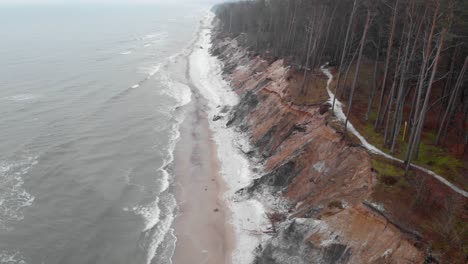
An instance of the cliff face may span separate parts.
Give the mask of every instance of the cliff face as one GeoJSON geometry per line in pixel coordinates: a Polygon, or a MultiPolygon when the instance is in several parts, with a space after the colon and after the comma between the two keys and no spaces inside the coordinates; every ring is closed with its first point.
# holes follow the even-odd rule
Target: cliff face
{"type": "MultiPolygon", "coordinates": [[[[256,263],[424,263],[424,253],[414,246],[412,241],[396,227],[372,209],[380,206],[366,203],[376,183],[376,175],[372,168],[371,158],[365,150],[354,144],[336,128],[341,125],[333,118],[325,99],[327,95],[317,94],[318,101],[306,104],[297,104],[297,95],[301,92],[298,78],[280,59],[273,62],[251,56],[237,44],[238,40],[214,39],[212,52],[224,62],[224,76],[231,81],[232,87],[241,97],[241,102],[233,111],[227,126],[235,126],[251,135],[252,145],[256,146],[256,152],[250,154],[260,158],[264,165],[265,174],[250,186],[240,192],[247,196],[266,191],[284,198],[291,204],[288,212],[280,212],[283,216],[278,222],[274,233],[269,241],[258,248],[256,263]]],[[[313,73],[318,83],[325,83],[327,77],[319,73],[313,73]]],[[[322,86],[323,94],[326,86],[322,86]]]]}

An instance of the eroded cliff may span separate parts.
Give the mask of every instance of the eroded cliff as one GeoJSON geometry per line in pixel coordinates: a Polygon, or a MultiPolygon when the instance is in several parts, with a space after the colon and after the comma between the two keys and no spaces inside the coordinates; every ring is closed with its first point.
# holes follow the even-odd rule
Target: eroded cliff
{"type": "MultiPolygon", "coordinates": [[[[421,234],[393,208],[387,213],[381,204],[376,204],[379,178],[370,154],[343,131],[342,125],[332,114],[325,89],[327,77],[320,72],[313,72],[313,84],[307,87],[308,93],[315,93],[305,101],[301,75],[285,64],[281,59],[256,56],[242,49],[242,35],[235,39],[224,39],[219,36],[215,37],[212,52],[224,62],[224,74],[241,98],[241,103],[232,111],[228,126],[235,126],[250,135],[252,145],[256,147],[255,153],[248,154],[261,160],[264,166],[264,175],[247,188],[240,190],[239,194],[248,197],[258,193],[267,192],[283,198],[289,205],[287,211],[274,212],[272,219],[273,230],[271,240],[258,248],[256,263],[429,263],[436,262],[421,234]]],[[[466,203],[466,199],[460,198],[460,208],[466,203]]]]}

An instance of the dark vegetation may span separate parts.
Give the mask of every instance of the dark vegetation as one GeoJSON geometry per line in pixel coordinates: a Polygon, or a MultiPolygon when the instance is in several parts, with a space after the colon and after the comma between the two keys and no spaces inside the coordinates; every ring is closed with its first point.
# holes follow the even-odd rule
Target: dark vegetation
{"type": "Polygon", "coordinates": [[[457,186],[466,187],[468,152],[468,78],[468,1],[464,0],[257,0],[224,4],[215,8],[225,37],[242,37],[243,44],[254,54],[273,59],[282,58],[302,76],[300,85],[304,100],[298,97],[297,102],[308,102],[310,82],[318,77],[311,71],[328,62],[337,69],[332,89],[343,102],[347,102],[345,111],[350,119],[357,119],[359,129],[373,144],[406,161],[406,174],[411,162],[432,168],[443,174],[455,174],[457,186]],[[432,154],[426,150],[438,150],[432,154]]]}
{"type": "Polygon", "coordinates": [[[420,172],[412,171],[406,176],[402,164],[375,156],[373,160],[373,166],[378,174],[379,181],[371,197],[372,201],[383,206],[385,210],[380,212],[385,218],[411,237],[417,246],[427,249],[427,258],[433,259],[433,263],[466,263],[468,255],[468,235],[466,211],[466,199],[455,195],[431,177],[420,172]]]}

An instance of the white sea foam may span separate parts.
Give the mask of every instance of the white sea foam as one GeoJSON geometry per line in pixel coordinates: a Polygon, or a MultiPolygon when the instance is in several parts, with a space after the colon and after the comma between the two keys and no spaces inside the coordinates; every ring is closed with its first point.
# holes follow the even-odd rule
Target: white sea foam
{"type": "MultiPolygon", "coordinates": [[[[150,264],[155,257],[156,251],[163,241],[166,235],[173,232],[172,225],[174,218],[172,211],[176,206],[176,201],[172,194],[167,193],[170,183],[170,174],[165,168],[172,163],[174,158],[173,153],[176,144],[180,136],[178,128],[182,120],[180,120],[173,125],[172,132],[168,148],[167,149],[167,157],[162,166],[158,169],[160,177],[157,179],[158,183],[158,189],[153,191],[157,192],[155,198],[151,203],[136,206],[131,209],[134,213],[141,216],[144,220],[144,228],[142,231],[144,235],[144,243],[146,250],[146,263],[150,264]],[[160,198],[163,193],[166,195],[166,201],[161,204],[160,198]]],[[[124,208],[123,211],[128,211],[128,208],[124,208]]]]}
{"type": "MultiPolygon", "coordinates": [[[[157,194],[155,201],[147,205],[138,207],[133,211],[145,219],[145,227],[143,231],[147,237],[146,263],[150,264],[155,257],[156,251],[163,241],[166,234],[173,232],[172,225],[174,219],[174,215],[168,212],[161,214],[161,208],[159,208],[159,197],[162,193],[166,192],[170,184],[170,175],[166,168],[170,164],[173,162],[174,158],[173,152],[180,136],[179,127],[182,121],[182,119],[173,125],[171,138],[167,150],[167,158],[158,170],[161,176],[158,180],[159,184],[158,183],[159,190],[156,190],[157,194]]],[[[163,205],[166,211],[170,211],[176,207],[176,201],[172,194],[167,194],[169,200],[163,205]]]]}
{"type": "Polygon", "coordinates": [[[160,210],[158,206],[159,200],[157,196],[154,201],[147,205],[142,206],[142,205],[132,208],[132,211],[141,216],[145,221],[145,226],[143,230],[142,229],[143,232],[147,231],[153,227],[158,223],[160,214],[160,210]]]}
{"type": "MultiPolygon", "coordinates": [[[[154,78],[163,86],[162,93],[174,99],[175,103],[171,105],[171,115],[174,121],[171,125],[169,142],[164,154],[166,158],[161,166],[158,170],[158,178],[156,179],[158,188],[154,190],[156,197],[152,202],[136,206],[131,209],[134,213],[141,216],[144,220],[144,227],[142,231],[144,234],[144,246],[146,250],[146,263],[150,263],[155,257],[156,252],[160,246],[166,247],[166,245],[161,245],[167,235],[171,235],[173,231],[171,226],[174,219],[172,211],[177,205],[174,196],[167,192],[171,181],[171,175],[167,170],[167,166],[173,163],[174,157],[173,153],[176,145],[180,137],[179,127],[185,117],[184,113],[178,110],[178,108],[191,102],[191,91],[188,86],[172,78],[169,72],[160,70],[163,65],[159,64],[152,67],[143,69],[149,76],[158,75],[154,78]]],[[[171,56],[166,63],[172,63],[171,56]]],[[[123,209],[127,211],[131,211],[127,208],[123,209]]]]}
{"type": "MultiPolygon", "coordinates": [[[[251,171],[249,162],[246,158],[240,151],[238,147],[238,141],[244,137],[231,129],[226,128],[223,122],[215,122],[210,119],[210,126],[214,132],[214,139],[218,146],[218,156],[221,162],[221,173],[229,188],[225,196],[233,215],[231,220],[236,236],[236,243],[232,258],[233,263],[251,263],[254,258],[253,252],[256,246],[262,242],[266,237],[261,232],[267,225],[264,206],[258,200],[254,199],[243,201],[234,201],[235,192],[241,188],[248,186],[253,181],[254,175],[251,171]]],[[[213,18],[213,14],[209,13],[203,21],[202,27],[196,47],[203,47],[203,49],[196,48],[190,56],[190,75],[194,84],[199,90],[202,95],[209,101],[209,114],[212,116],[218,114],[219,110],[218,106],[235,106],[239,101],[238,96],[233,92],[229,86],[223,79],[221,74],[222,66],[220,61],[208,53],[211,45],[211,22],[213,18]]],[[[245,147],[247,140],[243,139],[241,144],[245,147]]]]}
{"type": "MultiPolygon", "coordinates": [[[[185,54],[187,49],[184,49],[181,53],[175,54],[169,57],[164,65],[160,64],[144,69],[149,76],[156,76],[157,80],[164,86],[162,93],[171,97],[177,102],[172,105],[172,116],[175,121],[172,125],[171,134],[167,149],[166,158],[159,170],[161,177],[157,178],[159,187],[157,191],[158,195],[165,193],[166,200],[163,205],[166,207],[160,209],[170,210],[176,208],[177,204],[174,196],[167,193],[171,180],[171,176],[167,169],[168,166],[174,162],[174,150],[180,137],[180,133],[179,128],[185,118],[185,113],[178,110],[180,107],[190,103],[192,94],[190,87],[174,79],[168,71],[164,70],[168,65],[176,62],[176,58],[185,54]]],[[[157,215],[151,210],[144,209],[146,213],[146,233],[149,237],[149,242],[147,246],[147,264],[149,264],[156,256],[156,252],[166,236],[171,236],[175,244],[176,238],[173,233],[172,224],[175,216],[169,212],[161,212],[157,215]]],[[[163,251],[171,247],[170,245],[165,245],[163,251]]],[[[153,207],[159,206],[154,203],[148,206],[153,207]]]]}
{"type": "Polygon", "coordinates": [[[171,88],[163,90],[164,94],[168,95],[177,100],[178,104],[177,102],[176,108],[187,104],[191,101],[191,96],[192,94],[190,89],[191,88],[186,85],[182,83],[176,82],[175,83],[172,79],[168,79],[163,77],[162,80],[166,85],[171,88]]]}
{"type": "Polygon", "coordinates": [[[8,229],[9,223],[24,220],[23,210],[33,204],[35,197],[27,192],[23,187],[24,183],[23,177],[29,172],[31,168],[37,164],[37,157],[30,157],[23,160],[15,162],[0,162],[0,229],[8,229]]]}
{"type": "Polygon", "coordinates": [[[0,263],[5,264],[27,264],[27,263],[24,259],[24,258],[19,251],[15,250],[2,250],[4,251],[0,251],[0,263]]]}
{"type": "MultiPolygon", "coordinates": [[[[175,199],[172,194],[168,194],[167,191],[171,181],[169,172],[165,168],[174,161],[173,152],[180,136],[180,133],[178,128],[183,119],[179,120],[173,125],[171,137],[167,151],[167,157],[162,166],[158,169],[160,177],[157,179],[158,183],[158,188],[156,191],[156,197],[153,202],[143,205],[135,206],[132,210],[135,214],[139,215],[144,219],[145,223],[144,229],[141,231],[144,232],[146,252],[146,263],[150,264],[156,255],[156,251],[163,241],[166,235],[173,232],[172,224],[174,220],[174,216],[171,211],[177,206],[175,199]],[[166,201],[161,206],[160,201],[160,196],[164,193],[166,196],[166,201]]],[[[128,210],[128,208],[124,208],[124,210],[128,210]]]]}
{"type": "Polygon", "coordinates": [[[145,248],[146,259],[146,263],[150,264],[155,257],[156,251],[163,241],[167,234],[172,234],[173,230],[171,227],[174,217],[171,211],[176,207],[176,201],[172,194],[166,192],[169,187],[170,181],[169,174],[165,168],[169,164],[173,161],[173,155],[172,153],[180,134],[177,132],[173,133],[169,144],[167,158],[159,169],[161,177],[156,180],[159,182],[157,190],[153,190],[156,192],[156,196],[153,201],[147,204],[136,206],[130,209],[128,208],[123,208],[124,211],[131,211],[140,216],[144,219],[144,227],[142,231],[144,238],[143,244],[145,248]],[[160,197],[164,192],[166,196],[165,201],[161,203],[160,197]]]}
{"type": "MultiPolygon", "coordinates": [[[[173,228],[171,228],[172,224],[174,220],[174,215],[170,213],[165,213],[162,217],[157,225],[156,225],[150,230],[145,234],[149,236],[149,241],[147,249],[147,264],[150,264],[156,255],[156,251],[161,244],[164,240],[166,235],[173,233],[173,228]]],[[[175,198],[171,194],[171,204],[166,206],[171,208],[175,208],[176,204],[175,198]]]]}
{"type": "Polygon", "coordinates": [[[171,130],[172,132],[166,155],[167,156],[162,165],[158,170],[160,172],[160,176],[157,180],[159,184],[156,193],[156,197],[154,201],[148,204],[141,206],[136,206],[131,210],[145,219],[145,228],[141,231],[145,234],[146,242],[146,263],[150,264],[155,257],[156,251],[163,241],[166,234],[174,232],[171,228],[174,217],[172,213],[167,211],[172,211],[176,206],[176,201],[172,194],[167,194],[165,203],[163,203],[164,208],[160,208],[160,196],[168,190],[170,183],[170,175],[166,168],[166,167],[173,162],[174,158],[173,152],[180,136],[179,127],[183,120],[180,120],[173,125],[171,130]],[[161,210],[165,210],[165,213],[161,213],[161,210]]]}

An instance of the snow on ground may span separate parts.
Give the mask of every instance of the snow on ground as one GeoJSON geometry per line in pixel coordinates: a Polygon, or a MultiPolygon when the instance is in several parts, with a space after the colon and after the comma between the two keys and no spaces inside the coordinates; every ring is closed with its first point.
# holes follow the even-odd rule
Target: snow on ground
{"type": "MultiPolygon", "coordinates": [[[[375,146],[369,143],[355,128],[349,121],[347,127],[349,131],[357,137],[365,148],[372,153],[383,156],[389,159],[403,163],[405,162],[388,154],[382,151],[375,146]]],[[[446,185],[454,191],[465,197],[468,197],[468,192],[461,189],[451,183],[441,176],[432,171],[417,165],[412,164],[412,167],[416,168],[427,173],[446,185]]],[[[324,74],[328,77],[327,86],[326,88],[329,96],[329,101],[331,105],[333,102],[334,95],[330,89],[330,85],[333,80],[333,76],[329,70],[329,69],[322,65],[321,69],[324,74]]],[[[334,113],[337,118],[345,123],[346,117],[343,111],[343,107],[341,102],[336,98],[335,104],[334,113]]]]}
{"type": "Polygon", "coordinates": [[[229,189],[224,196],[232,213],[231,222],[234,228],[236,242],[233,254],[232,263],[252,263],[254,258],[253,250],[267,237],[261,231],[266,229],[267,223],[264,206],[256,199],[236,201],[235,196],[236,191],[251,184],[255,174],[251,171],[249,162],[238,146],[248,144],[244,136],[225,126],[227,120],[212,121],[212,117],[219,114],[224,106],[232,107],[238,104],[239,98],[222,77],[222,65],[220,61],[209,53],[211,45],[211,22],[214,15],[210,13],[203,21],[202,29],[190,58],[190,76],[193,83],[208,101],[208,110],[210,126],[214,133],[214,139],[218,147],[218,155],[221,165],[221,173],[229,189]]]}

